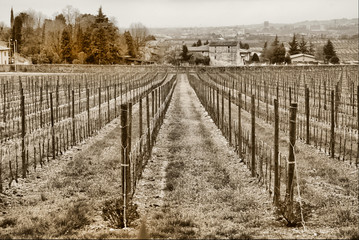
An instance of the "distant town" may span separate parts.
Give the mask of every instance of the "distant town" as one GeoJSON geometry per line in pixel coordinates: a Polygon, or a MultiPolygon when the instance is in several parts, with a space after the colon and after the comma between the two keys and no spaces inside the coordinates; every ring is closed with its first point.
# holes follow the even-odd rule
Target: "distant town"
{"type": "Polygon", "coordinates": [[[280,64],[358,64],[358,19],[338,19],[323,21],[307,21],[290,24],[279,24],[266,21],[261,24],[214,27],[170,28],[147,28],[143,23],[134,23],[127,29],[119,29],[106,15],[100,6],[97,15],[80,14],[78,10],[68,5],[63,11],[52,19],[45,19],[40,12],[26,11],[15,16],[11,8],[10,28],[3,24],[0,27],[0,64],[16,65],[21,64],[121,64],[140,65],[147,64],[232,66],[280,64]]]}

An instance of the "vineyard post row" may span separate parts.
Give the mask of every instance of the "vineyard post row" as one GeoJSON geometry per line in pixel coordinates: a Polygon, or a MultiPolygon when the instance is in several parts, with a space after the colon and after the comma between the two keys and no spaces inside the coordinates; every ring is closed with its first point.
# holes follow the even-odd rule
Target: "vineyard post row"
{"type": "Polygon", "coordinates": [[[175,75],[170,80],[151,92],[152,98],[151,107],[152,105],[152,116],[150,116],[150,107],[149,94],[141,94],[138,99],[139,103],[139,119],[140,133],[139,140],[134,144],[134,148],[132,149],[131,141],[132,115],[132,103],[124,104],[121,105],[121,172],[121,192],[124,200],[123,213],[123,219],[124,225],[126,228],[127,218],[127,212],[128,206],[132,200],[138,181],[142,175],[142,171],[151,155],[152,149],[168,108],[177,82],[175,75]],[[142,129],[143,121],[143,107],[142,100],[144,97],[146,101],[146,118],[147,128],[144,132],[142,129]]]}
{"type": "Polygon", "coordinates": [[[256,137],[255,122],[255,95],[253,94],[251,100],[251,107],[250,111],[251,119],[251,131],[242,127],[241,112],[242,108],[241,93],[238,91],[238,102],[236,104],[238,108],[238,122],[232,120],[231,112],[232,106],[231,90],[226,94],[224,88],[220,89],[218,87],[192,75],[189,76],[190,83],[204,107],[228,141],[232,146],[232,125],[234,125],[234,135],[235,142],[234,146],[240,157],[241,155],[241,161],[245,161],[247,166],[251,171],[251,177],[258,178],[258,181],[266,184],[266,187],[270,195],[274,192],[273,201],[276,206],[281,205],[280,194],[280,187],[282,167],[281,161],[285,167],[285,180],[286,185],[285,196],[285,214],[291,222],[294,218],[293,214],[294,178],[295,161],[293,152],[294,150],[296,135],[296,122],[297,104],[292,102],[291,106],[290,133],[290,139],[288,163],[288,168],[286,160],[282,161],[282,156],[278,150],[278,125],[279,117],[278,111],[276,111],[276,123],[274,145],[274,149],[256,137]],[[228,110],[226,115],[224,107],[225,96],[228,96],[228,110]],[[274,184],[272,192],[272,168],[274,172],[274,184]],[[274,159],[274,168],[271,160],[274,159]],[[221,105],[221,111],[219,111],[219,105],[221,105]],[[278,155],[280,158],[280,163],[278,160],[278,155]],[[266,168],[264,173],[263,166],[266,168]],[[218,99],[221,94],[221,100],[218,99]]]}
{"type": "MultiPolygon", "coordinates": [[[[34,77],[23,79],[19,78],[19,82],[15,84],[16,80],[12,78],[10,94],[3,93],[0,103],[3,105],[2,119],[5,127],[1,133],[1,141],[8,140],[15,137],[19,137],[21,132],[19,124],[21,116],[20,101],[20,95],[15,89],[23,89],[26,101],[26,110],[28,125],[28,130],[31,132],[45,125],[50,125],[50,119],[49,92],[54,92],[55,98],[54,104],[55,106],[55,121],[57,122],[67,118],[71,118],[71,96],[74,95],[76,107],[75,110],[77,114],[85,110],[85,104],[82,104],[87,101],[84,90],[89,89],[90,99],[89,103],[91,108],[109,99],[117,98],[119,93],[128,92],[134,88],[139,89],[140,85],[145,85],[152,81],[157,77],[158,73],[134,73],[129,76],[125,75],[120,78],[118,74],[108,76],[98,75],[89,75],[89,79],[84,78],[88,75],[76,75],[70,80],[71,75],[58,76],[54,79],[44,77],[40,79],[34,77]],[[33,87],[33,85],[40,86],[39,88],[33,87]],[[72,95],[72,90],[76,91],[72,95]],[[35,80],[35,84],[31,83],[35,80]]],[[[8,81],[5,82],[8,86],[8,81]]],[[[4,82],[5,80],[0,78],[4,82]]]]}
{"type": "MultiPolygon", "coordinates": [[[[320,124],[317,119],[309,118],[310,114],[309,101],[309,90],[306,86],[304,89],[306,93],[304,97],[305,114],[299,114],[298,135],[297,135],[300,139],[306,139],[307,141],[312,138],[313,142],[308,142],[315,144],[313,145],[323,151],[322,147],[323,139],[323,130],[325,133],[325,138],[324,151],[327,152],[327,139],[328,131],[332,137],[334,133],[337,137],[333,139],[339,139],[339,144],[333,146],[329,141],[328,151],[333,152],[335,147],[339,150],[336,156],[344,161],[349,154],[350,163],[352,163],[352,157],[356,158],[356,165],[358,164],[359,154],[359,150],[355,153],[353,146],[353,142],[355,142],[355,138],[359,139],[359,131],[352,129],[347,133],[345,129],[343,134],[343,128],[339,126],[335,128],[335,132],[331,131],[331,129],[320,124]],[[349,136],[350,143],[348,147],[346,136],[349,136]],[[305,120],[306,124],[303,124],[303,117],[305,120]],[[357,131],[356,136],[352,131],[357,131]],[[304,132],[307,137],[304,138],[304,132]],[[309,123],[313,123],[311,127],[309,123]],[[305,132],[303,129],[305,125],[305,132]],[[318,133],[320,128],[320,134],[318,133]]],[[[240,91],[239,88],[244,90],[244,108],[248,111],[246,106],[246,102],[247,82],[245,81],[240,81],[237,79],[225,79],[209,77],[206,77],[207,75],[200,74],[198,75],[208,79],[219,87],[224,87],[227,92],[230,88],[228,85],[232,84],[232,88],[240,91]]],[[[268,91],[265,91],[264,101],[266,105],[266,111],[260,111],[259,104],[260,102],[257,103],[257,115],[268,122],[270,117],[270,122],[273,122],[273,109],[268,107],[268,91]]],[[[285,127],[289,116],[285,109],[281,109],[282,114],[280,120],[281,124],[280,129],[286,132],[288,128],[285,127]]],[[[337,93],[336,96],[334,112],[338,111],[337,102],[337,93]]],[[[279,101],[278,94],[278,86],[276,86],[276,92],[272,98],[276,96],[279,101]]],[[[254,94],[260,98],[259,90],[257,94],[256,86],[254,94]]],[[[251,87],[251,94],[252,92],[252,84],[249,83],[251,87]]],[[[333,109],[331,109],[329,114],[332,114],[333,109]]],[[[357,91],[357,100],[359,95],[357,91]]],[[[355,123],[354,127],[358,127],[355,123]]],[[[335,121],[335,126],[338,126],[335,121]]],[[[330,120],[331,126],[333,124],[330,120]]]]}
{"type": "MultiPolygon", "coordinates": [[[[30,164],[33,164],[35,172],[38,162],[42,167],[45,162],[44,159],[54,158],[76,144],[91,136],[104,126],[97,123],[106,118],[107,122],[118,117],[119,113],[116,109],[118,104],[129,102],[137,103],[140,95],[144,96],[149,94],[163,85],[167,77],[167,72],[162,76],[156,76],[155,78],[145,79],[143,83],[137,85],[129,86],[125,89],[122,89],[110,99],[110,95],[107,95],[107,102],[98,100],[98,104],[90,108],[90,101],[89,94],[86,94],[86,110],[75,115],[74,106],[75,108],[74,94],[72,94],[72,110],[73,114],[68,118],[55,122],[55,107],[53,103],[53,93],[49,92],[50,102],[49,106],[50,118],[50,126],[46,125],[42,128],[29,133],[26,127],[25,95],[21,87],[20,95],[21,101],[21,137],[12,139],[2,143],[0,155],[0,191],[4,190],[2,184],[5,179],[9,179],[9,188],[13,180],[17,181],[18,175],[18,170],[21,169],[22,177],[26,177],[26,175],[29,171],[30,164]],[[21,155],[21,164],[17,161],[21,155]],[[4,164],[5,161],[8,165],[4,164]]],[[[88,88],[85,92],[89,92],[88,88]]]]}
{"type": "MultiPolygon", "coordinates": [[[[305,93],[304,89],[307,88],[313,89],[310,92],[311,99],[310,103],[312,110],[311,117],[321,121],[323,117],[326,122],[330,122],[327,111],[327,100],[330,99],[330,91],[327,91],[327,88],[336,90],[336,124],[339,125],[339,120],[352,128],[356,128],[355,108],[355,99],[357,94],[355,94],[355,85],[359,85],[358,78],[358,73],[353,71],[352,66],[346,67],[329,68],[328,72],[323,72],[322,68],[315,67],[311,70],[305,71],[300,70],[294,71],[290,68],[286,69],[272,69],[274,72],[269,72],[264,68],[254,71],[243,70],[234,72],[226,71],[225,74],[215,74],[216,78],[220,77],[227,82],[238,81],[245,84],[254,85],[254,90],[258,100],[266,97],[266,90],[268,89],[272,95],[275,90],[280,106],[287,110],[287,94],[291,95],[292,89],[294,94],[295,101],[304,106],[299,109],[299,113],[305,114],[304,107],[305,105],[301,103],[302,92],[305,93]],[[346,74],[342,73],[346,70],[346,74]],[[264,91],[260,90],[264,87],[264,91]]],[[[252,86],[250,95],[246,93],[246,88],[244,88],[245,95],[252,96],[252,86]]],[[[211,72],[215,72],[213,69],[211,72]]]]}

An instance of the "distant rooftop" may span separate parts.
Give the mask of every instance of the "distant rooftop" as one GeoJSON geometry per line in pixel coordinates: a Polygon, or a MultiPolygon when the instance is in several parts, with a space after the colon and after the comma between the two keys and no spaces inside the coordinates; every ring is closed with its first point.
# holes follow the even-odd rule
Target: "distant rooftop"
{"type": "Polygon", "coordinates": [[[291,60],[292,59],[302,57],[303,57],[314,58],[312,59],[316,58],[312,55],[305,54],[301,53],[293,55],[290,55],[291,60]]]}
{"type": "Polygon", "coordinates": [[[188,47],[188,51],[191,52],[208,52],[209,50],[209,46],[207,45],[201,45],[203,46],[195,47],[188,47]]]}
{"type": "Polygon", "coordinates": [[[7,50],[11,49],[10,48],[3,46],[0,45],[0,51],[7,50]]]}
{"type": "Polygon", "coordinates": [[[238,45],[238,41],[211,41],[209,44],[209,46],[236,46],[238,45]]]}

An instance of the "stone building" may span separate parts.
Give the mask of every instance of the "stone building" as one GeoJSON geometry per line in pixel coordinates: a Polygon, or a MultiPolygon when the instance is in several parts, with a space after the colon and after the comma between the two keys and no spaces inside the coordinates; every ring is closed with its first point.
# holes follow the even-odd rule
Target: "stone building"
{"type": "Polygon", "coordinates": [[[246,61],[250,61],[250,52],[249,50],[241,49],[239,46],[239,41],[213,41],[209,43],[209,53],[210,61],[211,65],[218,66],[238,66],[245,65],[246,61]]]}

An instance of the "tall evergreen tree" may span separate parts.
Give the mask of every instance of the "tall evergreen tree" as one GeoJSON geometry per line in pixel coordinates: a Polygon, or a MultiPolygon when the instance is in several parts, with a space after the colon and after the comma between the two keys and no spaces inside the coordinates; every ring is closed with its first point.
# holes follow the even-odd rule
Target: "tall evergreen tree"
{"type": "Polygon", "coordinates": [[[108,17],[107,19],[106,15],[104,15],[102,11],[102,7],[100,7],[98,13],[98,15],[96,17],[96,23],[108,23],[108,17]]]}
{"type": "Polygon", "coordinates": [[[182,50],[181,56],[183,61],[188,61],[191,57],[190,53],[189,55],[188,53],[188,49],[186,45],[183,45],[182,50]]]}
{"type": "Polygon", "coordinates": [[[303,35],[299,44],[299,48],[301,53],[306,54],[308,53],[307,44],[307,43],[304,38],[304,37],[303,35]]]}
{"type": "Polygon", "coordinates": [[[12,40],[15,41],[16,39],[17,47],[16,45],[17,51],[18,52],[19,52],[21,48],[22,32],[22,28],[23,20],[21,16],[21,15],[15,17],[13,29],[13,36],[12,40]]]}
{"type": "Polygon", "coordinates": [[[133,39],[129,31],[125,31],[124,35],[128,49],[128,55],[130,55],[132,57],[136,57],[135,47],[133,39]]]}
{"type": "Polygon", "coordinates": [[[271,45],[271,46],[276,47],[279,45],[279,42],[277,34],[272,44],[271,45]]]}
{"type": "Polygon", "coordinates": [[[92,54],[94,58],[94,63],[99,64],[106,64],[107,62],[106,58],[107,50],[107,38],[106,33],[103,27],[101,27],[94,29],[94,31],[92,33],[92,42],[91,44],[92,54]]]}
{"type": "Polygon", "coordinates": [[[76,34],[76,38],[75,49],[77,53],[82,52],[83,50],[83,40],[84,42],[82,28],[79,26],[77,29],[76,34]]]}
{"type": "Polygon", "coordinates": [[[14,18],[13,9],[11,6],[11,10],[10,23],[10,27],[13,28],[14,22],[14,18]]]}
{"type": "Polygon", "coordinates": [[[263,61],[267,61],[269,60],[268,53],[268,45],[267,40],[264,44],[261,57],[263,61]]]}
{"type": "Polygon", "coordinates": [[[283,43],[278,46],[273,48],[273,52],[271,56],[270,60],[272,64],[277,63],[281,64],[282,63],[285,61],[285,55],[286,51],[283,43]]]}
{"type": "Polygon", "coordinates": [[[298,48],[298,43],[296,39],[296,34],[293,34],[293,37],[291,42],[289,42],[290,47],[289,52],[290,55],[294,55],[300,53],[300,50],[298,48]]]}
{"type": "Polygon", "coordinates": [[[83,35],[82,50],[86,55],[86,62],[89,63],[94,63],[93,56],[92,58],[91,51],[91,38],[92,32],[90,27],[89,27],[84,31],[83,35]]]}
{"type": "MultiPolygon", "coordinates": [[[[328,39],[326,46],[325,44],[323,48],[324,59],[326,63],[330,62],[330,59],[334,58],[334,56],[335,58],[336,56],[335,61],[337,57],[335,50],[334,49],[333,43],[328,39]]],[[[338,61],[339,63],[339,58],[338,61]]]]}
{"type": "Polygon", "coordinates": [[[202,46],[202,43],[200,39],[199,38],[196,45],[198,46],[202,46]]]}
{"type": "Polygon", "coordinates": [[[61,42],[61,57],[65,62],[66,63],[72,63],[72,54],[71,39],[70,32],[66,29],[64,29],[62,33],[61,42]]]}
{"type": "Polygon", "coordinates": [[[309,54],[314,56],[315,54],[314,44],[310,41],[309,43],[309,47],[308,52],[309,54]]]}

